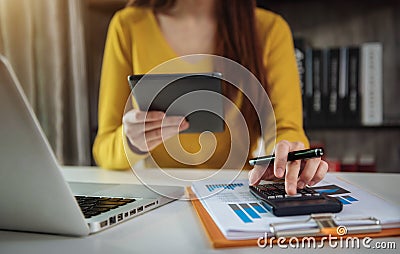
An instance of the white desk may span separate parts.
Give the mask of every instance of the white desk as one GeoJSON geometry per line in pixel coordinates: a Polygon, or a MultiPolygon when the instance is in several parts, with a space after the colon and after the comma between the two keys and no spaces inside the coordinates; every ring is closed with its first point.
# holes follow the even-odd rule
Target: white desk
{"type": "MultiPolygon", "coordinates": [[[[186,201],[176,201],[167,205],[102,232],[87,237],[79,238],[39,234],[0,231],[0,254],[25,253],[34,254],[55,253],[59,254],[68,253],[105,253],[109,254],[114,253],[244,253],[288,253],[287,250],[276,247],[263,249],[257,247],[226,249],[213,249],[210,244],[199,220],[190,202],[186,201]]],[[[343,178],[361,186],[368,186],[369,189],[393,202],[400,203],[400,196],[397,191],[400,183],[400,174],[339,173],[343,178]]],[[[138,183],[138,180],[131,171],[119,172],[103,170],[96,168],[74,167],[65,167],[63,171],[66,179],[70,181],[114,183],[138,183]]],[[[387,250],[377,250],[361,248],[357,249],[334,249],[328,246],[323,249],[290,249],[290,253],[341,253],[345,252],[360,253],[398,253],[400,246],[400,238],[377,238],[372,241],[395,242],[397,249],[387,250]]],[[[175,170],[174,174],[189,175],[196,175],[209,174],[211,171],[197,170],[175,170]]],[[[246,177],[245,172],[240,177],[246,177]]],[[[217,176],[223,178],[223,173],[217,176]]]]}

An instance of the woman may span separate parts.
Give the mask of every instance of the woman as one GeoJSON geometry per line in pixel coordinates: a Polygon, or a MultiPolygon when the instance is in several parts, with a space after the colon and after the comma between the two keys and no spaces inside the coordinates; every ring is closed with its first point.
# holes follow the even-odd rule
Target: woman
{"type": "MultiPolygon", "coordinates": [[[[284,20],[278,14],[255,8],[255,1],[228,0],[131,0],[126,8],[116,13],[110,24],[104,55],[99,102],[99,128],[93,150],[95,160],[101,167],[117,169],[130,168],[124,150],[125,134],[130,148],[128,154],[131,164],[150,156],[162,167],[190,167],[194,165],[183,165],[171,158],[163,145],[161,134],[161,120],[168,124],[163,130],[164,139],[175,135],[178,129],[182,131],[190,126],[182,117],[166,117],[163,112],[144,112],[134,109],[124,114],[124,107],[130,93],[125,78],[132,73],[139,74],[146,73],[156,66],[175,57],[191,54],[214,54],[234,60],[250,70],[259,80],[268,94],[275,113],[276,123],[276,142],[275,151],[276,159],[273,168],[258,166],[249,172],[250,184],[257,184],[261,179],[280,178],[285,177],[287,194],[296,194],[296,187],[302,188],[307,184],[312,185],[320,181],[327,173],[327,163],[318,158],[308,160],[300,175],[300,161],[287,162],[288,152],[305,148],[309,145],[302,126],[301,94],[290,29],[284,20]]],[[[246,153],[250,156],[256,147],[257,140],[260,136],[260,129],[249,100],[238,100],[238,91],[227,88],[224,93],[237,104],[243,114],[250,131],[250,147],[246,153]]],[[[218,143],[213,156],[205,162],[196,167],[219,168],[227,157],[226,153],[229,136],[225,133],[217,136],[218,143]]],[[[196,134],[179,134],[181,145],[195,154],[197,148],[191,146],[200,137],[196,134]]]]}

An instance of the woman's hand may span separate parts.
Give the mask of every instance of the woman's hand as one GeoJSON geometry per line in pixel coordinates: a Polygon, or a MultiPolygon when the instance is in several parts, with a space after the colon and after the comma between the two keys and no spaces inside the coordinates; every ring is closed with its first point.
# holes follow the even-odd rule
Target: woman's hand
{"type": "Polygon", "coordinates": [[[152,111],[146,112],[134,109],[125,114],[123,118],[123,126],[124,132],[133,148],[132,150],[139,150],[133,152],[148,152],[150,151],[171,137],[189,128],[189,124],[184,117],[176,116],[166,116],[164,112],[156,111],[152,111]]]}
{"type": "Polygon", "coordinates": [[[289,142],[284,140],[279,142],[278,142],[275,148],[275,159],[274,164],[269,166],[257,165],[249,172],[249,179],[250,185],[257,185],[262,180],[271,180],[275,178],[281,178],[285,177],[285,185],[286,193],[290,195],[296,194],[296,190],[297,188],[301,189],[308,185],[312,186],[322,180],[325,176],[328,170],[328,164],[320,158],[306,159],[304,169],[300,172],[301,160],[287,162],[287,156],[289,152],[304,149],[304,144],[300,142],[289,142]]]}

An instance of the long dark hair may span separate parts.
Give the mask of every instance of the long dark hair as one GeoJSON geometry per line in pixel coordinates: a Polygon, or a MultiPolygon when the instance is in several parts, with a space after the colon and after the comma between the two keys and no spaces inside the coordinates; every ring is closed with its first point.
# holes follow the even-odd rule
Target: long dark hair
{"type": "MultiPolygon", "coordinates": [[[[226,57],[241,64],[253,73],[261,83],[265,90],[267,85],[265,70],[262,57],[262,50],[259,37],[257,31],[255,14],[256,0],[216,0],[217,33],[215,37],[215,54],[226,57]]],[[[243,95],[243,103],[241,110],[244,116],[250,131],[256,135],[251,135],[251,140],[252,148],[254,148],[256,139],[260,136],[261,132],[259,121],[251,102],[243,95]]],[[[129,0],[127,6],[147,7],[152,8],[156,11],[164,12],[175,6],[177,0],[129,0]]],[[[233,99],[238,95],[238,91],[236,87],[229,85],[223,90],[229,98],[233,99]]]]}

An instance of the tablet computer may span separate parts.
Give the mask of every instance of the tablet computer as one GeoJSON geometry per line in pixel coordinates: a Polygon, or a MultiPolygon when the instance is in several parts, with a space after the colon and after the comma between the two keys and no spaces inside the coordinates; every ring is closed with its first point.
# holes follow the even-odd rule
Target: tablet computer
{"type": "Polygon", "coordinates": [[[161,111],[166,112],[166,115],[184,116],[191,125],[184,133],[200,133],[205,131],[218,132],[224,132],[224,121],[223,99],[222,90],[222,73],[211,72],[208,73],[161,74],[129,75],[128,79],[131,90],[140,110],[145,111],[161,111]]]}

